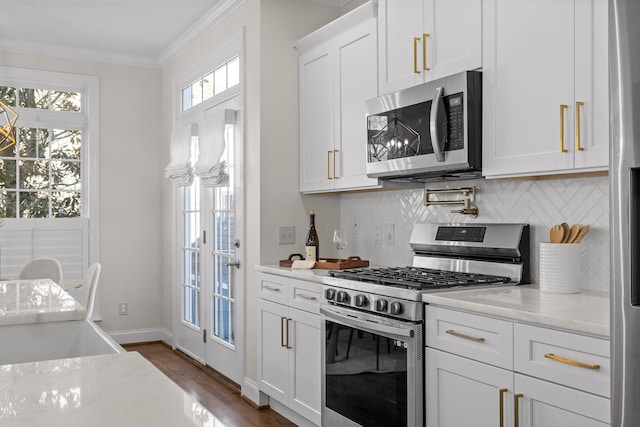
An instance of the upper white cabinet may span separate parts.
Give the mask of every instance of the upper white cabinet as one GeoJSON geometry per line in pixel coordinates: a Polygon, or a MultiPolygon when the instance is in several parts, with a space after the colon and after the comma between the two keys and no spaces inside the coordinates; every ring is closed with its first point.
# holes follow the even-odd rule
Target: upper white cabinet
{"type": "Polygon", "coordinates": [[[525,176],[601,170],[608,168],[608,93],[607,0],[484,0],[483,30],[483,169],[485,177],[525,176]]]}
{"type": "Polygon", "coordinates": [[[380,0],[378,14],[379,94],[386,94],[458,72],[476,69],[482,67],[482,0],[380,0]]]}
{"type": "Polygon", "coordinates": [[[324,192],[366,188],[378,186],[378,180],[366,177],[366,129],[365,100],[377,97],[377,46],[376,25],[372,4],[366,4],[295,43],[299,53],[300,127],[300,192],[324,192]]]}

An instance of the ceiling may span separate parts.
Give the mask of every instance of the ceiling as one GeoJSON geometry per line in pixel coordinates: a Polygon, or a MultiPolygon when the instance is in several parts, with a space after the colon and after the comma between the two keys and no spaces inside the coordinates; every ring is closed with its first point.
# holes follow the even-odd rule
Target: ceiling
{"type": "MultiPolygon", "coordinates": [[[[56,0],[0,0],[0,10],[4,11],[0,30],[0,51],[64,57],[154,67],[161,66],[171,52],[196,40],[207,29],[245,0],[56,0]]],[[[345,4],[345,0],[315,0],[338,5],[345,4]]]]}

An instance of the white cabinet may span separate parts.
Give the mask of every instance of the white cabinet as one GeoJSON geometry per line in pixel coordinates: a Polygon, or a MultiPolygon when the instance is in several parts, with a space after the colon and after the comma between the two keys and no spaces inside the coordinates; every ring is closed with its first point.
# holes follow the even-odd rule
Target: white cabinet
{"type": "Polygon", "coordinates": [[[300,126],[300,191],[305,193],[339,191],[374,187],[378,186],[378,180],[366,177],[366,151],[367,143],[365,105],[366,100],[377,96],[377,46],[376,25],[371,4],[366,4],[295,43],[299,53],[300,126]]]}
{"type": "Polygon", "coordinates": [[[483,172],[486,177],[523,176],[606,170],[608,166],[608,91],[607,0],[545,0],[532,2],[525,0],[483,0],[483,172]]]}
{"type": "Polygon", "coordinates": [[[384,94],[396,91],[438,78],[459,72],[476,69],[482,67],[482,0],[379,0],[378,16],[379,93],[384,94]]]}
{"type": "Polygon", "coordinates": [[[609,340],[591,337],[436,307],[426,306],[425,332],[427,349],[425,360],[426,395],[425,410],[427,427],[454,427],[463,425],[539,427],[557,425],[577,427],[582,426],[608,426],[610,421],[609,378],[609,340]]]}
{"type": "Polygon", "coordinates": [[[258,380],[259,390],[316,424],[320,425],[321,385],[321,322],[319,314],[320,284],[261,273],[259,277],[259,298],[258,303],[259,315],[258,380]]]}

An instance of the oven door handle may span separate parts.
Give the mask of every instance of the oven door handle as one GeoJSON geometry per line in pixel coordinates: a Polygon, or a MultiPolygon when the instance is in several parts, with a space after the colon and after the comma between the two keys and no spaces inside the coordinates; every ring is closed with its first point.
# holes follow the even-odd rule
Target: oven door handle
{"type": "Polygon", "coordinates": [[[371,333],[383,333],[392,334],[397,336],[413,338],[414,336],[414,329],[396,327],[375,322],[363,320],[355,317],[342,315],[332,311],[323,307],[320,307],[320,313],[325,316],[330,320],[335,320],[343,323],[349,326],[353,326],[371,333]]]}

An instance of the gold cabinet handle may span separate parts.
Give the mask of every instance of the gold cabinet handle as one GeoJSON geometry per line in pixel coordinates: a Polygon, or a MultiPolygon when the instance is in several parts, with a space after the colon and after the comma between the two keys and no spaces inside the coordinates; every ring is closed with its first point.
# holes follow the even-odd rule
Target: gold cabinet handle
{"type": "Polygon", "coordinates": [[[293,319],[287,318],[286,321],[286,347],[287,349],[291,349],[289,331],[289,322],[293,319]]]}
{"type": "Polygon", "coordinates": [[[561,104],[560,107],[560,152],[564,153],[568,152],[567,151],[564,146],[565,122],[564,118],[565,114],[565,110],[569,107],[565,104],[561,104]]]}
{"type": "Polygon", "coordinates": [[[425,71],[429,71],[430,69],[427,65],[427,39],[430,35],[428,33],[424,33],[423,36],[423,68],[425,71]]]}
{"type": "Polygon", "coordinates": [[[334,179],[339,179],[339,177],[336,172],[336,153],[340,150],[333,150],[333,175],[334,179]]]}
{"type": "Polygon", "coordinates": [[[276,292],[280,292],[280,289],[275,287],[267,286],[266,285],[262,287],[267,290],[276,292]]]}
{"type": "Polygon", "coordinates": [[[418,70],[417,63],[417,44],[420,40],[420,38],[418,37],[414,37],[413,43],[414,63],[414,73],[416,74],[420,74],[420,71],[418,70]]]}
{"type": "Polygon", "coordinates": [[[328,150],[327,153],[327,179],[333,179],[331,176],[331,170],[330,165],[331,161],[331,156],[332,150],[328,150]]]}
{"type": "Polygon", "coordinates": [[[514,395],[514,427],[519,427],[519,399],[523,397],[523,393],[519,393],[514,395]]]}
{"type": "Polygon", "coordinates": [[[551,353],[549,353],[544,355],[544,357],[553,360],[557,362],[592,370],[599,370],[601,365],[595,364],[589,364],[557,356],[551,353]]]}
{"type": "Polygon", "coordinates": [[[469,340],[476,342],[484,342],[486,338],[479,337],[475,337],[457,332],[454,330],[450,329],[445,331],[445,333],[461,338],[469,340]]]}
{"type": "Polygon", "coordinates": [[[312,301],[314,301],[318,298],[316,297],[298,293],[299,294],[296,294],[297,297],[312,301]]]}
{"type": "MultiPolygon", "coordinates": [[[[281,317],[281,347],[287,347],[287,343],[285,342],[284,323],[286,322],[287,318],[285,317],[281,317]]],[[[287,328],[287,332],[288,334],[288,330],[287,328]]]]}
{"type": "Polygon", "coordinates": [[[578,101],[576,103],[576,126],[575,137],[576,151],[582,151],[585,149],[581,146],[580,137],[581,129],[580,110],[581,108],[584,104],[584,102],[578,101]]]}
{"type": "Polygon", "coordinates": [[[499,412],[500,427],[504,427],[504,396],[507,391],[508,393],[508,388],[501,388],[499,391],[499,406],[500,414],[499,412]]]}

